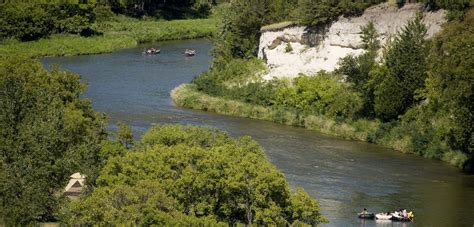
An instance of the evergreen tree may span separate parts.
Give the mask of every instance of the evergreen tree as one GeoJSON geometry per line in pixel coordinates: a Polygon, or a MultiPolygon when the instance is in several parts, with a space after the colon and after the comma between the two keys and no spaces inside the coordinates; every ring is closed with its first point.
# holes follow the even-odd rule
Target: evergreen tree
{"type": "Polygon", "coordinates": [[[446,26],[443,32],[435,37],[433,47],[431,51],[429,76],[423,94],[427,101],[425,112],[420,113],[419,118],[440,119],[448,123],[442,128],[441,139],[446,140],[453,150],[459,150],[470,155],[471,161],[468,167],[470,171],[474,171],[474,138],[473,134],[474,130],[474,54],[474,9],[467,12],[463,21],[459,22],[453,22],[446,26]]]}
{"type": "Polygon", "coordinates": [[[415,104],[418,100],[415,96],[417,90],[423,87],[426,76],[427,67],[428,43],[425,39],[427,30],[422,21],[422,15],[418,14],[415,19],[409,22],[397,35],[389,47],[385,54],[384,59],[388,71],[380,84],[375,87],[375,111],[378,117],[386,121],[394,119],[405,112],[409,108],[415,104]]]}

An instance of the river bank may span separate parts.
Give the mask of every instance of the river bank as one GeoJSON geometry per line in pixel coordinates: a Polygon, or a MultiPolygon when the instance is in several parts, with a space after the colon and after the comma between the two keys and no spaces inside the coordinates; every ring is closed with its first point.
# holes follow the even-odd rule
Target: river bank
{"type": "Polygon", "coordinates": [[[354,214],[363,207],[376,211],[393,210],[405,207],[416,212],[416,223],[394,223],[393,226],[468,226],[473,224],[473,204],[465,201],[473,201],[473,175],[460,174],[459,170],[445,163],[395,151],[373,144],[340,139],[302,128],[247,118],[227,116],[210,112],[175,107],[170,97],[170,90],[183,83],[188,83],[197,75],[207,70],[212,59],[209,52],[213,45],[206,39],[195,40],[169,41],[157,43],[165,54],[150,56],[143,56],[139,53],[147,44],[116,51],[109,54],[43,58],[42,62],[48,67],[58,65],[63,69],[78,73],[89,86],[83,97],[92,100],[94,109],[110,116],[110,130],[116,129],[115,122],[123,122],[130,126],[137,138],[155,124],[204,125],[226,131],[233,136],[249,135],[263,147],[269,160],[283,172],[291,187],[302,187],[314,198],[320,201],[321,211],[331,222],[325,226],[376,226],[381,224],[371,219],[362,223],[354,214]],[[179,51],[187,47],[194,47],[199,54],[191,58],[183,56],[179,51]]]}
{"type": "MultiPolygon", "coordinates": [[[[409,138],[403,134],[402,130],[388,130],[383,127],[379,121],[362,119],[347,121],[339,121],[320,115],[305,115],[294,111],[257,105],[235,100],[231,100],[221,97],[211,96],[197,90],[195,85],[191,84],[182,84],[171,91],[171,97],[175,104],[182,107],[213,112],[218,114],[264,120],[282,124],[301,127],[329,135],[345,139],[368,142],[381,145],[404,153],[409,153],[420,154],[415,149],[409,138]]],[[[444,153],[439,159],[461,169],[468,159],[467,155],[460,152],[453,151],[449,151],[444,153]]]]}
{"type": "Polygon", "coordinates": [[[146,21],[124,17],[117,17],[111,21],[94,24],[94,29],[103,34],[89,37],[84,37],[77,35],[56,35],[36,41],[22,42],[15,40],[9,40],[0,42],[0,56],[25,55],[36,57],[49,56],[66,56],[108,53],[120,49],[133,47],[140,43],[170,40],[193,39],[197,38],[210,37],[214,34],[217,28],[217,20],[213,18],[163,21],[156,21],[154,20],[146,21]]]}

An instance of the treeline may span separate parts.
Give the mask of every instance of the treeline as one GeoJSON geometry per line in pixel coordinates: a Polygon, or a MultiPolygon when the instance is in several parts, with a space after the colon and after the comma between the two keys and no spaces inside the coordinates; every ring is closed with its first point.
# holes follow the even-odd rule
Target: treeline
{"type": "Polygon", "coordinates": [[[65,4],[82,5],[108,6],[112,9],[114,13],[124,14],[128,16],[138,17],[149,16],[166,19],[180,19],[192,17],[203,17],[208,15],[212,6],[229,0],[9,0],[2,2],[8,4],[24,4],[45,5],[43,4],[52,5],[61,5],[65,4]]]}
{"type": "Polygon", "coordinates": [[[92,5],[66,4],[2,4],[0,7],[0,39],[12,38],[24,41],[36,40],[50,35],[56,33],[63,33],[78,34],[86,36],[94,34],[91,28],[92,23],[96,20],[96,14],[92,5]]]}
{"type": "Polygon", "coordinates": [[[158,1],[127,1],[122,1],[36,1],[32,2],[24,1],[11,1],[5,4],[0,4],[0,39],[17,39],[23,41],[27,41],[36,40],[47,37],[53,34],[72,34],[86,36],[98,35],[101,33],[94,28],[94,23],[99,23],[113,19],[115,15],[120,14],[127,16],[140,18],[163,19],[171,19],[200,18],[209,16],[211,7],[217,2],[211,1],[176,0],[158,1]]]}
{"type": "MultiPolygon", "coordinates": [[[[254,24],[245,27],[241,23],[235,31],[232,26],[224,27],[223,36],[233,40],[245,30],[248,38],[231,45],[225,41],[217,41],[216,54],[217,58],[212,69],[192,80],[199,91],[212,95],[236,100],[290,112],[295,116],[289,119],[282,115],[274,115],[274,121],[281,122],[290,121],[292,125],[307,126],[312,124],[306,116],[323,116],[345,127],[352,127],[349,131],[358,132],[363,136],[348,136],[392,147],[405,152],[413,152],[429,158],[442,159],[468,171],[473,171],[473,140],[474,79],[473,64],[474,9],[467,11],[470,4],[463,4],[457,18],[446,24],[443,31],[431,40],[425,40],[426,30],[420,15],[410,22],[380,51],[381,46],[373,23],[363,27],[361,37],[365,44],[366,52],[358,56],[348,56],[340,60],[340,67],[333,72],[322,72],[310,77],[303,75],[293,80],[283,80],[261,81],[255,74],[264,68],[260,60],[253,60],[258,43],[251,40],[259,36],[254,24]],[[382,58],[376,56],[383,51],[382,58]]],[[[233,19],[224,23],[232,25],[233,19]]]]}

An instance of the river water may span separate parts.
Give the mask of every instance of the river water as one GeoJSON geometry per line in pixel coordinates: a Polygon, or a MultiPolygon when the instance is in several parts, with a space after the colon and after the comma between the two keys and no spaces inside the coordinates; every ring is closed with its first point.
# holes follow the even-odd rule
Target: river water
{"type": "Polygon", "coordinates": [[[404,154],[372,144],[343,140],[296,127],[286,126],[264,121],[218,115],[206,112],[177,108],[170,99],[169,92],[179,84],[189,82],[194,77],[207,69],[211,60],[210,52],[211,44],[209,40],[188,40],[155,43],[118,51],[108,54],[67,57],[45,58],[41,60],[47,67],[56,63],[62,68],[82,75],[82,80],[90,85],[83,96],[91,100],[95,109],[107,113],[113,130],[117,121],[122,121],[132,126],[134,133],[138,136],[154,124],[167,123],[206,125],[225,130],[236,136],[250,135],[262,145],[268,157],[285,175],[292,187],[303,187],[306,191],[320,202],[322,213],[330,219],[328,226],[474,226],[474,176],[465,175],[442,162],[404,154]],[[371,220],[359,220],[355,214],[365,207],[372,211],[389,211],[404,207],[415,212],[415,221],[411,223],[382,222],[371,220]],[[140,53],[144,47],[161,47],[161,54],[154,56],[144,56],[140,53]],[[197,50],[197,55],[193,57],[185,57],[182,53],[185,48],[193,48],[197,50]]]}

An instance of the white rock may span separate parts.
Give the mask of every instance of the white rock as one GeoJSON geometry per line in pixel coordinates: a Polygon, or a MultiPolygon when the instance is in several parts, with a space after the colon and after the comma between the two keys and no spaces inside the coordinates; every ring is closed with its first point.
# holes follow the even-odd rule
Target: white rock
{"type": "Polygon", "coordinates": [[[389,37],[395,35],[407,22],[415,17],[418,12],[423,12],[424,17],[423,20],[428,29],[427,36],[430,37],[441,30],[441,26],[445,21],[445,10],[430,12],[424,11],[422,4],[406,4],[401,8],[385,3],[368,8],[361,16],[348,18],[341,17],[327,28],[317,32],[309,31],[308,27],[298,26],[289,27],[275,31],[267,31],[263,32],[260,38],[258,57],[265,60],[269,70],[262,77],[268,80],[277,77],[295,77],[300,73],[311,75],[321,70],[332,71],[336,68],[339,59],[350,54],[357,55],[363,53],[362,44],[360,37],[360,28],[372,20],[377,31],[380,35],[380,41],[384,44],[389,37]],[[284,40],[279,45],[272,49],[270,48],[276,39],[284,40]],[[293,50],[287,53],[285,49],[288,42],[293,50]]]}

